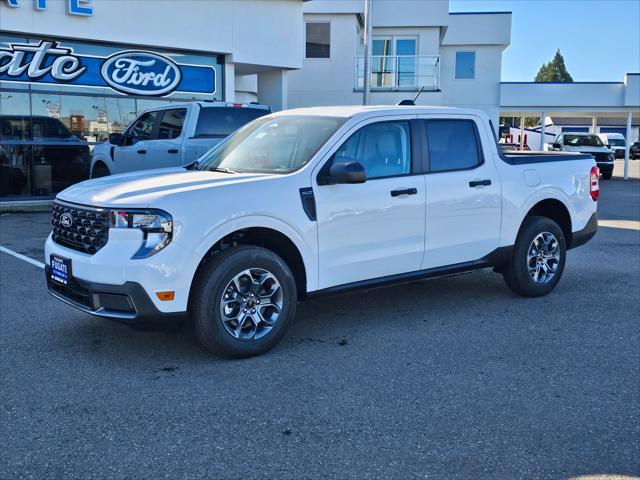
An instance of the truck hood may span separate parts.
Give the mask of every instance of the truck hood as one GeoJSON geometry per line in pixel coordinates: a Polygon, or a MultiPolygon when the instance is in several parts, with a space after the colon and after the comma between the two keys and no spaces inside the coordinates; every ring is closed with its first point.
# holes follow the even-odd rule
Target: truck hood
{"type": "Polygon", "coordinates": [[[74,185],[66,189],[57,195],[58,199],[73,203],[101,207],[125,207],[148,208],[162,198],[176,193],[230,184],[247,182],[267,176],[263,174],[247,173],[229,174],[221,172],[215,172],[192,170],[187,170],[183,168],[166,168],[128,173],[88,180],[74,185]]]}

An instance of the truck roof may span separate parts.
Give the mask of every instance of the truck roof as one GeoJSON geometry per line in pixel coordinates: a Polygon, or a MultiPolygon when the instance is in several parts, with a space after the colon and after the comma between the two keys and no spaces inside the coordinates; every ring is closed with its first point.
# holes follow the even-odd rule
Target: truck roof
{"type": "Polygon", "coordinates": [[[350,106],[330,106],[299,108],[278,112],[274,115],[304,115],[323,116],[344,117],[348,118],[367,113],[402,114],[411,113],[415,114],[426,113],[459,114],[468,114],[486,116],[484,112],[474,109],[437,106],[408,106],[386,105],[370,105],[366,106],[358,105],[350,106]]]}

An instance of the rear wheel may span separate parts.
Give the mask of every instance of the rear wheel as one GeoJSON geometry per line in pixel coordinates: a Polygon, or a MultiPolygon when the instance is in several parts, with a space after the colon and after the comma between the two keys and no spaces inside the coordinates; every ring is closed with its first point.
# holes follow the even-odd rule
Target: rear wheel
{"type": "Polygon", "coordinates": [[[95,164],[92,171],[91,178],[98,178],[107,176],[111,175],[108,169],[104,164],[100,162],[95,164]]]}
{"type": "Polygon", "coordinates": [[[566,257],[566,242],[562,230],[557,223],[547,217],[531,216],[524,221],[515,244],[510,261],[503,273],[504,278],[508,286],[515,292],[523,296],[535,297],[545,295],[555,288],[561,277],[564,269],[566,257]]]}
{"type": "Polygon", "coordinates": [[[278,256],[267,249],[251,246],[239,246],[223,251],[204,264],[195,282],[191,307],[192,319],[195,335],[204,347],[215,353],[231,357],[247,357],[262,354],[275,346],[284,335],[295,314],[297,299],[296,286],[293,275],[287,264],[278,256]]]}

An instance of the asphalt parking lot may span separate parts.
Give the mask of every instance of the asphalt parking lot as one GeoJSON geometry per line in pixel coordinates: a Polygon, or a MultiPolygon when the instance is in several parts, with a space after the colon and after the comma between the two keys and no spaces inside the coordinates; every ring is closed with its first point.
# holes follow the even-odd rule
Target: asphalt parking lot
{"type": "MultiPolygon", "coordinates": [[[[600,230],[592,242],[569,253],[565,275],[555,292],[541,299],[522,299],[509,292],[499,275],[483,272],[315,300],[300,305],[295,323],[282,343],[265,356],[238,361],[215,358],[196,345],[189,331],[175,333],[141,332],[78,312],[49,297],[42,269],[0,251],[0,478],[96,479],[179,478],[245,479],[369,478],[392,479],[434,478],[548,479],[571,478],[627,478],[640,474],[640,180],[601,181],[600,230]]],[[[48,213],[0,215],[0,245],[41,261],[43,241],[49,230],[48,213]]]]}

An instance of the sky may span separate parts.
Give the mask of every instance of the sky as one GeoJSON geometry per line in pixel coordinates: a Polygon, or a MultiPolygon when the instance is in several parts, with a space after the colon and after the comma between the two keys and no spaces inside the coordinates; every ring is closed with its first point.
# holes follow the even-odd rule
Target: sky
{"type": "Polygon", "coordinates": [[[450,0],[450,12],[473,11],[513,11],[511,44],[503,53],[502,81],[532,81],[541,65],[551,60],[558,48],[564,56],[567,69],[575,81],[622,81],[625,73],[640,73],[640,0],[450,0]]]}

